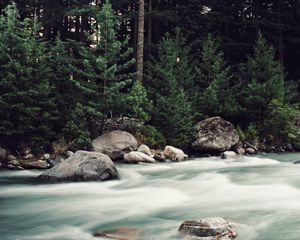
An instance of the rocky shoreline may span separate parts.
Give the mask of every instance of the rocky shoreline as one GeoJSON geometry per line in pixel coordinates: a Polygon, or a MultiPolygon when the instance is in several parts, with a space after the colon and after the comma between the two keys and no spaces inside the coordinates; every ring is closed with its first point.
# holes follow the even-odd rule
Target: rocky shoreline
{"type": "MultiPolygon", "coordinates": [[[[188,159],[188,154],[198,157],[220,156],[224,159],[240,155],[248,154],[248,155],[264,153],[279,152],[292,152],[297,150],[289,143],[273,145],[269,145],[265,143],[261,144],[252,144],[248,142],[241,142],[237,131],[233,124],[219,117],[213,117],[199,122],[196,126],[197,133],[195,139],[186,153],[182,150],[172,146],[167,145],[164,149],[151,149],[143,143],[139,145],[135,137],[131,134],[123,130],[115,130],[107,132],[93,140],[90,155],[96,152],[107,155],[113,162],[118,163],[131,164],[164,162],[169,161],[173,162],[182,161],[188,159]]],[[[17,155],[8,150],[0,147],[0,168],[12,170],[35,169],[50,169],[70,158],[74,155],[73,151],[67,151],[65,155],[56,156],[46,153],[41,156],[34,156],[31,151],[31,147],[24,147],[18,150],[17,155]]],[[[81,154],[76,152],[75,153],[76,156],[81,154]]]]}

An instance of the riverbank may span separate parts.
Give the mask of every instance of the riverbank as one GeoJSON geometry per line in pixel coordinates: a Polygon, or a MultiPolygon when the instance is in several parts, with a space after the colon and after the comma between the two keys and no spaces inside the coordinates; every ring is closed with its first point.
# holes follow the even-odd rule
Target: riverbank
{"type": "Polygon", "coordinates": [[[300,235],[299,228],[300,220],[300,166],[292,163],[300,158],[300,153],[267,155],[255,157],[242,156],[238,159],[232,159],[222,160],[218,157],[204,158],[177,163],[160,163],[153,165],[145,164],[133,165],[117,164],[121,180],[99,183],[41,184],[34,179],[42,172],[37,170],[11,171],[0,171],[0,230],[1,240],[9,240],[13,239],[24,240],[97,240],[92,236],[96,231],[126,227],[133,227],[141,229],[147,236],[144,240],[176,240],[177,230],[181,222],[188,219],[196,219],[208,217],[225,217],[231,219],[235,224],[239,235],[237,239],[248,240],[298,240],[300,235]]]}

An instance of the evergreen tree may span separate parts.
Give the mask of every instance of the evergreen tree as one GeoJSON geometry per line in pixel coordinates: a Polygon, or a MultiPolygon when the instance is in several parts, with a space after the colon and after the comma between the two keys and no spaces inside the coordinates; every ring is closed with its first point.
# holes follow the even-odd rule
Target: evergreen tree
{"type": "Polygon", "coordinates": [[[41,146],[45,144],[40,140],[50,140],[54,134],[52,131],[55,114],[55,107],[52,94],[52,87],[49,82],[49,69],[46,62],[45,45],[37,39],[36,35],[37,29],[37,25],[36,21],[32,22],[27,19],[20,21],[17,7],[13,4],[8,6],[0,18],[0,113],[1,117],[0,130],[0,135],[6,139],[15,141],[15,143],[22,141],[33,141],[41,146]]]}
{"type": "Polygon", "coordinates": [[[198,110],[205,116],[221,116],[229,120],[233,120],[235,116],[239,111],[239,107],[235,99],[235,87],[232,82],[232,76],[230,72],[230,68],[226,66],[225,60],[224,59],[223,52],[219,50],[219,44],[216,39],[213,38],[212,35],[208,35],[207,39],[203,42],[202,47],[201,59],[200,68],[201,75],[200,80],[198,83],[202,93],[200,96],[199,102],[200,102],[198,110]]]}
{"type": "Polygon", "coordinates": [[[113,113],[116,115],[126,113],[128,107],[126,99],[126,95],[133,83],[133,74],[130,70],[136,61],[132,56],[133,52],[132,48],[128,47],[128,39],[122,42],[117,37],[117,32],[119,28],[119,22],[115,15],[111,5],[107,0],[101,10],[95,14],[96,24],[94,27],[95,33],[94,39],[92,39],[92,63],[95,67],[95,71],[96,75],[94,80],[98,88],[98,90],[101,94],[101,112],[107,115],[112,115],[113,113]]]}
{"type": "Polygon", "coordinates": [[[160,131],[164,134],[167,139],[167,142],[179,147],[187,147],[191,139],[193,132],[193,120],[194,116],[192,104],[187,93],[190,91],[195,90],[193,70],[193,66],[189,64],[187,54],[186,56],[187,50],[183,46],[183,42],[180,35],[173,37],[167,34],[159,45],[158,58],[149,63],[148,70],[148,78],[149,90],[151,93],[152,99],[155,99],[152,117],[154,125],[158,127],[160,131]]]}
{"type": "Polygon", "coordinates": [[[260,133],[262,129],[262,124],[267,117],[266,111],[273,99],[283,103],[284,97],[284,75],[282,67],[275,59],[275,55],[273,47],[269,45],[263,37],[260,32],[254,51],[254,56],[249,58],[246,64],[241,66],[241,78],[242,85],[241,94],[242,106],[246,109],[248,121],[252,122],[257,124],[258,130],[260,133]]]}

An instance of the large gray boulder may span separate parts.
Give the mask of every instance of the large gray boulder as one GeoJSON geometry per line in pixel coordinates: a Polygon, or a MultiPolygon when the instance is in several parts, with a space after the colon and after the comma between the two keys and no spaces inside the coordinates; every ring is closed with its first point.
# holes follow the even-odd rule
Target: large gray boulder
{"type": "Polygon", "coordinates": [[[52,168],[46,171],[37,178],[42,180],[57,181],[70,182],[93,181],[105,181],[114,179],[118,179],[118,173],[116,168],[112,160],[106,155],[101,153],[95,152],[81,151],[77,151],[73,156],[59,163],[52,168]]]}
{"type": "Polygon", "coordinates": [[[208,240],[231,240],[236,238],[237,236],[236,230],[231,226],[228,220],[221,218],[205,218],[205,219],[189,221],[184,221],[179,228],[179,233],[181,236],[185,236],[196,237],[191,239],[208,240]]]}
{"type": "Polygon", "coordinates": [[[234,145],[238,143],[239,137],[234,125],[227,121],[219,117],[213,117],[200,122],[196,126],[197,130],[197,134],[196,139],[193,143],[192,146],[193,149],[199,152],[222,152],[230,150],[234,145]]]}
{"type": "Polygon", "coordinates": [[[98,152],[103,153],[107,155],[113,160],[121,159],[126,153],[137,150],[138,146],[138,142],[137,141],[133,135],[125,131],[120,131],[116,130],[108,133],[106,133],[97,138],[92,141],[92,150],[98,152]]]}
{"type": "Polygon", "coordinates": [[[134,164],[142,162],[147,163],[154,163],[156,162],[154,158],[151,157],[144,153],[136,151],[131,151],[133,152],[127,153],[124,156],[124,161],[128,163],[132,163],[134,164]]]}

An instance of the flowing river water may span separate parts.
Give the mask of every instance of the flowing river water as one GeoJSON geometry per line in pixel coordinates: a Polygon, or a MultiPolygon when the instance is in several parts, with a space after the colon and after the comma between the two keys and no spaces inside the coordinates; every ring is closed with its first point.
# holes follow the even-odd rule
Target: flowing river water
{"type": "Polygon", "coordinates": [[[114,229],[120,227],[132,227],[141,229],[145,234],[144,240],[170,240],[177,239],[177,230],[182,221],[210,217],[222,217],[230,219],[238,230],[239,240],[300,240],[300,166],[292,163],[300,158],[300,154],[292,154],[268,155],[264,157],[249,157],[245,156],[238,159],[221,160],[220,158],[198,158],[179,163],[168,163],[148,165],[117,165],[122,180],[99,183],[42,184],[36,181],[35,177],[42,172],[36,171],[0,171],[0,240],[92,240],[101,239],[92,236],[98,230],[114,229]]]}

